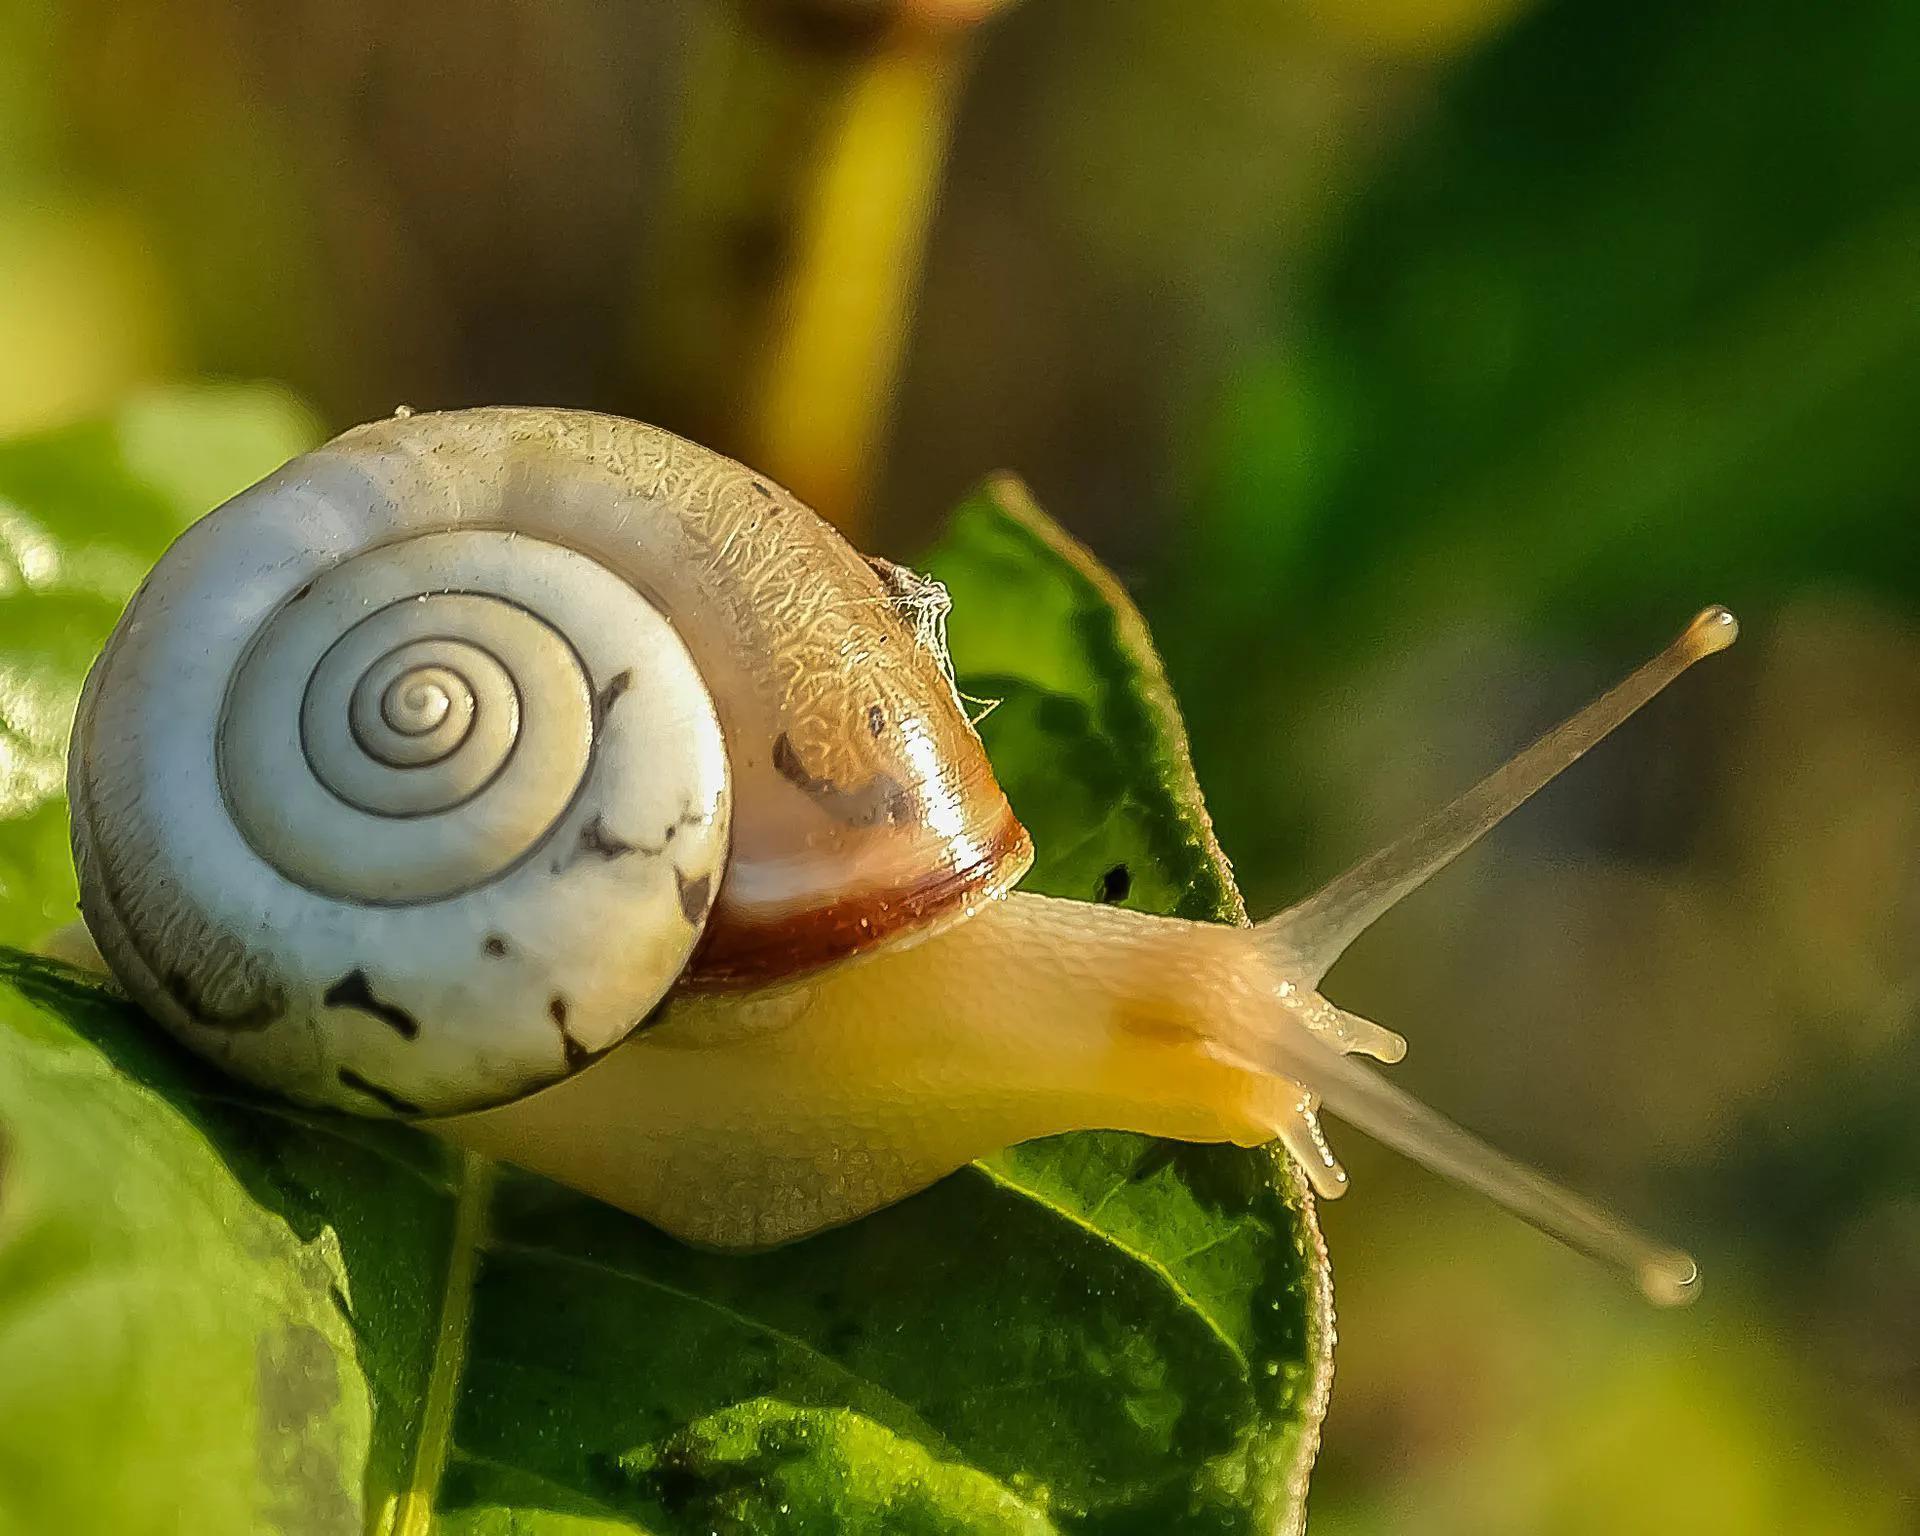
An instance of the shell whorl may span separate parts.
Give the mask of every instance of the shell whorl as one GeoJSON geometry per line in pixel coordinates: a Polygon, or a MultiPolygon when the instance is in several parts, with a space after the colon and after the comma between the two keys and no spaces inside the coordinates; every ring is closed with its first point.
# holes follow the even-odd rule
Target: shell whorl
{"type": "MultiPolygon", "coordinates": [[[[219,770],[226,799],[248,844],[290,880],[329,895],[372,903],[421,902],[455,894],[500,876],[541,841],[574,799],[604,743],[596,732],[594,673],[562,626],[630,631],[635,651],[678,643],[656,613],[625,583],[574,551],[504,532],[469,531],[422,535],[345,561],[289,601],[263,625],[233,676],[219,723],[219,770]]],[[[662,675],[653,686],[671,691],[676,680],[662,675]]]]}
{"type": "Polygon", "coordinates": [[[381,494],[417,495],[419,485],[373,474],[357,485],[264,484],[197,525],[155,571],[97,665],[82,702],[71,774],[84,910],[108,961],[137,997],[190,1044],[240,1074],[297,1097],[363,1112],[452,1113],[509,1100],[557,1079],[626,1036],[678,981],[704,926],[725,862],[732,800],[725,744],[706,682],[670,620],[621,572],[563,544],[498,528],[411,526],[381,516],[381,494]],[[340,543],[342,508],[362,524],[340,543]]]}

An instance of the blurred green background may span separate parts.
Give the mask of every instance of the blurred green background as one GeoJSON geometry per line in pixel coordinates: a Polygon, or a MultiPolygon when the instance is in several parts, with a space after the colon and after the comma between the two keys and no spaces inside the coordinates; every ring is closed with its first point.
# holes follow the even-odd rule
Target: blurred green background
{"type": "MultiPolygon", "coordinates": [[[[157,384],[266,377],[330,428],[392,410],[502,401],[584,404],[645,416],[746,456],[818,501],[871,548],[908,556],[984,471],[1011,466],[1129,582],[1165,649],[1224,841],[1258,912],[1298,895],[1447,796],[1638,660],[1709,599],[1734,606],[1747,634],[1361,943],[1327,990],[1413,1039],[1400,1079],[1479,1131],[1695,1245],[1708,1278],[1697,1308],[1661,1315],[1527,1230],[1333,1127],[1357,1192],[1326,1212],[1341,1319],[1339,1373],[1311,1510],[1315,1533],[1899,1533],[1920,1528],[1920,149],[1920,10],[1888,0],[1839,7],[1595,0],[1067,0],[779,0],[421,0],[401,8],[350,0],[0,0],[0,434],[34,433],[121,408],[166,450],[157,384]]],[[[0,595],[34,585],[32,530],[0,503],[0,595]]],[[[0,789],[31,798],[34,745],[10,702],[0,789]]]]}

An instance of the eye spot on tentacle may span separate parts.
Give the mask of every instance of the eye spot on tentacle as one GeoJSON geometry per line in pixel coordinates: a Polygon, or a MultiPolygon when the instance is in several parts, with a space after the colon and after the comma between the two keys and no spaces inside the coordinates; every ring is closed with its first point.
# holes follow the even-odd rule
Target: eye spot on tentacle
{"type": "Polygon", "coordinates": [[[365,970],[355,969],[339,979],[323,995],[322,1002],[328,1007],[357,1009],[370,1015],[391,1028],[403,1038],[410,1041],[418,1037],[420,1029],[417,1019],[405,1010],[378,998],[373,992],[365,970]]]}
{"type": "Polygon", "coordinates": [[[677,868],[675,872],[681,909],[688,923],[697,927],[703,922],[711,905],[712,877],[710,873],[691,878],[677,868]]]}
{"type": "Polygon", "coordinates": [[[1114,904],[1125,900],[1131,891],[1132,879],[1128,866],[1124,863],[1119,863],[1106,871],[1101,878],[1096,900],[1102,904],[1114,904]]]}
{"type": "Polygon", "coordinates": [[[344,1086],[377,1102],[396,1115],[417,1116],[424,1113],[420,1106],[387,1088],[373,1082],[354,1070],[344,1066],[337,1069],[337,1078],[344,1086]]]}

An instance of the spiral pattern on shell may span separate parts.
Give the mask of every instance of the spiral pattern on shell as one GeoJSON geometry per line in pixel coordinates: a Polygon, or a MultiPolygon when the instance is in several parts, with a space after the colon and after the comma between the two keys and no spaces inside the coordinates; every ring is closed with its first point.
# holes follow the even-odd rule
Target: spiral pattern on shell
{"type": "Polygon", "coordinates": [[[234,677],[219,726],[221,782],[237,822],[254,850],[294,882],[337,897],[374,903],[418,902],[452,895],[498,877],[540,841],[575,797],[597,750],[593,670],[544,611],[561,590],[598,631],[631,631],[642,649],[660,620],[631,587],[571,550],[514,535],[476,531],[422,536],[361,555],[326,574],[263,625],[234,677]]]}
{"type": "Polygon", "coordinates": [[[300,499],[268,482],[195,527],[150,579],[87,685],[71,779],[87,918],[117,974],[173,1029],[230,1068],[294,1096],[364,1112],[447,1113],[503,1102],[558,1078],[627,1035],[674,985],[698,939],[722,871],[729,826],[729,768],[715,708],[689,650],[631,576],[557,541],[489,527],[406,527],[376,516],[341,540],[337,519],[300,519],[300,499]]]}

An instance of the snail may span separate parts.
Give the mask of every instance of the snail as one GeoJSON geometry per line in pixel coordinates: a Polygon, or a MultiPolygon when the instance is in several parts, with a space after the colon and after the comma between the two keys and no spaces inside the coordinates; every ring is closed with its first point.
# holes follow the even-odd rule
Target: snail
{"type": "Polygon", "coordinates": [[[1016,1141],[1082,1128],[1126,1129],[1194,1142],[1281,1143],[1326,1197],[1346,1182],[1318,1127],[1323,1108],[1632,1276],[1656,1302],[1686,1299],[1695,1265],[1475,1140],[1356,1059],[1399,1060],[1405,1041],[1322,997],[1320,979],[1355,937],[1697,660],[1732,643],[1733,616],[1708,608],[1658,657],[1405,837],[1275,917],[1248,927],[1203,924],[1018,892],[1033,849],[989,767],[944,653],[942,589],[855,550],[803,504],[745,467],[655,428],[581,411],[496,408],[401,416],[356,428],[287,465],[190,527],[147,577],[89,674],[76,715],[69,772],[73,844],[86,928],[130,997],[189,1047],[236,1076],[313,1107],[413,1120],[456,1145],[530,1168],[707,1247],[761,1249],[862,1217],[1016,1141]]]}

